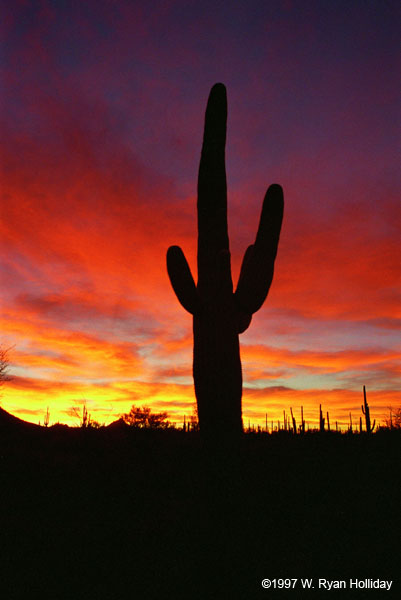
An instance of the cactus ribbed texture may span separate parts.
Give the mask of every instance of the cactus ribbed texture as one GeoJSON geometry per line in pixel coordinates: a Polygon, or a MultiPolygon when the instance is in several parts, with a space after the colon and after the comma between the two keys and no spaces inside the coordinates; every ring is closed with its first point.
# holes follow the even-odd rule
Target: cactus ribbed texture
{"type": "Polygon", "coordinates": [[[233,292],[227,222],[227,193],[225,163],[227,104],[225,85],[219,83],[212,87],[207,104],[202,151],[199,169],[197,210],[198,216],[198,280],[196,285],[182,250],[177,246],[169,247],[167,254],[167,268],[171,283],[178,299],[184,308],[193,315],[194,350],[193,361],[193,372],[200,428],[203,433],[214,435],[241,433],[242,429],[241,399],[242,395],[242,377],[239,342],[239,335],[248,328],[253,314],[262,306],[271,285],[283,214],[283,195],[281,187],[275,184],[271,185],[266,193],[255,243],[245,251],[236,291],[233,292]]]}

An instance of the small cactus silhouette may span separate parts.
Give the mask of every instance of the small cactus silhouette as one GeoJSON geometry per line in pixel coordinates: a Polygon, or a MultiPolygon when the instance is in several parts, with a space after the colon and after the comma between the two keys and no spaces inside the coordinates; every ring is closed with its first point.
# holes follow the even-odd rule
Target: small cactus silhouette
{"type": "Polygon", "coordinates": [[[290,407],[291,416],[292,422],[292,430],[295,435],[297,432],[296,420],[293,413],[292,407],[290,407]]]}
{"type": "Polygon", "coordinates": [[[366,394],[366,389],[364,385],[363,387],[364,403],[361,407],[362,411],[365,417],[366,429],[367,433],[373,433],[375,427],[376,421],[374,420],[373,424],[371,424],[370,413],[369,405],[368,404],[366,394]]]}
{"type": "Polygon", "coordinates": [[[323,416],[323,414],[321,404],[319,406],[319,430],[322,432],[326,431],[325,430],[325,419],[323,416]]]}
{"type": "Polygon", "coordinates": [[[303,434],[305,433],[305,424],[303,412],[303,406],[301,406],[301,418],[300,433],[303,434]]]}
{"type": "Polygon", "coordinates": [[[283,214],[283,189],[277,184],[270,185],[266,193],[255,243],[245,251],[236,291],[233,292],[227,222],[227,193],[225,163],[225,153],[227,106],[226,90],[224,84],[218,83],[211,89],[206,110],[203,143],[199,168],[197,209],[198,217],[198,281],[195,283],[183,252],[179,246],[171,246],[167,253],[167,269],[173,289],[180,303],[193,317],[194,346],[193,372],[200,428],[205,433],[219,436],[222,432],[235,434],[242,431],[241,399],[242,395],[242,376],[239,343],[239,334],[245,331],[250,324],[253,313],[260,309],[267,296],[273,277],[273,273],[283,214]]]}
{"type": "Polygon", "coordinates": [[[348,430],[349,433],[353,433],[353,429],[352,416],[351,411],[349,414],[350,422],[348,430]]]}

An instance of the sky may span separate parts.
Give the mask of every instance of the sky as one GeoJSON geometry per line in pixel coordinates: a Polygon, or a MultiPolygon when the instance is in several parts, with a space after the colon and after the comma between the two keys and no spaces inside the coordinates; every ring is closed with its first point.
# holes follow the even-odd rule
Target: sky
{"type": "Polygon", "coordinates": [[[169,284],[164,256],[169,245],[181,245],[196,277],[196,184],[206,100],[213,83],[224,82],[228,96],[227,170],[229,231],[234,283],[246,247],[254,241],[264,193],[270,183],[280,183],[284,189],[285,212],[273,283],[267,300],[240,339],[244,383],[243,400],[244,425],[277,422],[292,407],[297,419],[302,405],[307,423],[315,424],[321,407],[344,429],[351,413],[355,424],[361,415],[362,385],[366,385],[371,414],[379,422],[401,403],[400,338],[401,323],[399,237],[401,218],[399,159],[400,146],[399,47],[400,5],[390,0],[276,1],[180,0],[144,2],[116,0],[59,1],[16,0],[5,3],[1,27],[1,161],[2,165],[0,345],[9,350],[11,380],[1,389],[0,406],[17,416],[36,423],[43,420],[48,406],[51,422],[78,424],[71,411],[85,403],[93,419],[108,424],[135,405],[168,412],[173,422],[193,414],[192,347],[192,317],[181,308],[169,284]]]}

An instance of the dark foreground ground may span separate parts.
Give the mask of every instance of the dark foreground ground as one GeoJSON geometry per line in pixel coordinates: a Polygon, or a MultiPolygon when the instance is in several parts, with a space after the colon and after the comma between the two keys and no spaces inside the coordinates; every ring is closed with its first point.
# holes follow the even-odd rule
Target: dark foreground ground
{"type": "Polygon", "coordinates": [[[400,534],[401,530],[400,436],[393,432],[365,435],[246,436],[238,446],[215,447],[205,444],[197,435],[178,432],[58,431],[47,430],[19,435],[0,432],[0,476],[1,598],[135,599],[158,598],[326,598],[328,594],[344,597],[401,598],[400,534]],[[394,580],[392,590],[332,591],[314,590],[302,590],[299,581],[295,590],[262,589],[263,578],[324,578],[331,580],[368,579],[394,580]]]}

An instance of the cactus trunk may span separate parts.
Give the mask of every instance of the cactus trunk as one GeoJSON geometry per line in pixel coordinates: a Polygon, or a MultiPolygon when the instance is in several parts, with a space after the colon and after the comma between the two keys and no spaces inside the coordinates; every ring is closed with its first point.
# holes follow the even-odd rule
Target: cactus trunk
{"type": "Polygon", "coordinates": [[[368,404],[366,394],[366,389],[364,385],[363,388],[364,403],[361,407],[363,415],[365,416],[366,429],[367,433],[373,433],[375,426],[375,421],[371,425],[370,412],[369,406],[368,404]]]}
{"type": "Polygon", "coordinates": [[[177,246],[170,247],[167,253],[167,268],[172,286],[182,306],[193,315],[194,354],[193,359],[193,372],[200,428],[203,433],[219,436],[223,433],[236,434],[242,432],[242,413],[241,409],[242,383],[239,336],[249,326],[252,316],[262,305],[267,295],[271,284],[283,213],[283,199],[281,187],[277,185],[270,186],[265,197],[258,231],[254,245],[250,246],[245,254],[236,291],[233,292],[227,222],[227,193],[225,163],[225,150],[227,109],[226,90],[222,84],[216,84],[211,90],[206,111],[203,143],[199,170],[197,211],[198,215],[198,280],[196,286],[182,250],[177,246]]]}
{"type": "Polygon", "coordinates": [[[202,430],[211,429],[216,432],[228,430],[242,432],[242,412],[241,407],[242,385],[242,376],[238,335],[235,331],[229,315],[215,313],[211,311],[204,315],[194,316],[193,325],[194,340],[193,371],[195,394],[197,399],[199,422],[202,430]]]}

